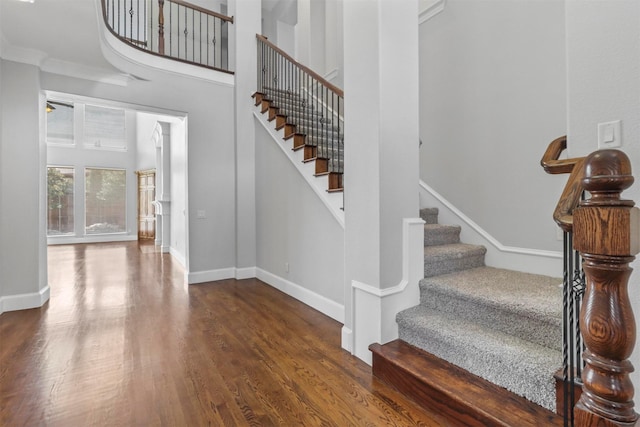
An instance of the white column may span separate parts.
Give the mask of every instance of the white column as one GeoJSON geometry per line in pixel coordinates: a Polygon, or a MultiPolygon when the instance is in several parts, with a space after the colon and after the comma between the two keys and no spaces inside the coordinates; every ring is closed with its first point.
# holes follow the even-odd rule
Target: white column
{"type": "Polygon", "coordinates": [[[252,95],[256,89],[257,48],[256,35],[261,32],[261,6],[260,2],[237,0],[229,0],[229,13],[236,18],[232,28],[235,33],[234,41],[235,63],[235,100],[236,188],[236,278],[255,277],[256,255],[255,160],[255,134],[253,113],[254,109],[252,95]]]}
{"type": "MultiPolygon", "coordinates": [[[[419,213],[418,186],[419,175],[418,152],[419,143],[418,98],[418,31],[417,0],[364,0],[344,3],[345,168],[345,288],[346,330],[351,332],[352,338],[343,333],[343,346],[365,361],[372,360],[367,346],[375,341],[382,342],[391,339],[385,331],[392,330],[387,324],[389,305],[385,299],[386,289],[400,289],[403,279],[403,224],[406,219],[417,217],[419,213]]],[[[408,284],[417,288],[417,282],[408,284]]]]}

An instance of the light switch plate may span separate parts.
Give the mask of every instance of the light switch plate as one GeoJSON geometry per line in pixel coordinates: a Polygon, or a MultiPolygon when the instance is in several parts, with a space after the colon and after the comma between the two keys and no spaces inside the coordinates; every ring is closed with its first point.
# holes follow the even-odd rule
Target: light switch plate
{"type": "Polygon", "coordinates": [[[598,148],[602,149],[605,148],[610,148],[621,147],[622,143],[621,132],[621,120],[599,123],[598,124],[598,148]]]}

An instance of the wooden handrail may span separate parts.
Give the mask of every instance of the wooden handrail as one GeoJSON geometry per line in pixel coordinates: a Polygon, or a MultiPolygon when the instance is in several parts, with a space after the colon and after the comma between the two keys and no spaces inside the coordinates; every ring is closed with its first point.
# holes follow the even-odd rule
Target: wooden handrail
{"type": "Polygon", "coordinates": [[[571,232],[573,227],[573,211],[578,205],[581,199],[583,191],[581,182],[584,176],[584,165],[585,157],[563,159],[559,159],[560,154],[566,149],[567,137],[563,136],[552,141],[546,150],[540,162],[545,171],[550,174],[556,174],[571,173],[554,211],[553,216],[554,221],[566,232],[571,232]]]}
{"type": "Polygon", "coordinates": [[[344,99],[344,94],[343,90],[334,85],[329,82],[324,78],[309,68],[302,64],[298,62],[289,55],[284,51],[271,42],[265,37],[259,34],[256,34],[257,39],[269,46],[272,49],[281,55],[290,62],[299,68],[312,77],[320,83],[344,99]]]}
{"type": "Polygon", "coordinates": [[[216,17],[224,21],[234,23],[234,17],[230,17],[219,13],[190,3],[182,0],[167,0],[167,1],[189,8],[193,9],[210,16],[216,17]]]}
{"type": "Polygon", "coordinates": [[[554,140],[550,143],[541,160],[541,165],[548,174],[558,174],[571,173],[576,163],[583,158],[579,158],[559,159],[560,155],[567,147],[567,138],[566,135],[554,140]]]}

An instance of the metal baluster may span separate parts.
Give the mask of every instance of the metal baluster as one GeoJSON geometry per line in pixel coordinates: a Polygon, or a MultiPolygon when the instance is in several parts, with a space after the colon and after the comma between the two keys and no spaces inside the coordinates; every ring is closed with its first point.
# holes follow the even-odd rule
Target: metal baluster
{"type": "Polygon", "coordinates": [[[189,35],[188,26],[188,11],[185,7],[184,14],[184,57],[185,61],[187,59],[188,51],[188,33],[189,35]]]}
{"type": "Polygon", "coordinates": [[[192,25],[191,29],[192,37],[192,61],[195,62],[195,10],[192,9],[192,25]]]}
{"type": "Polygon", "coordinates": [[[153,28],[153,16],[154,16],[153,12],[153,8],[154,0],[150,0],[150,5],[149,7],[150,11],[149,11],[151,19],[149,19],[149,23],[150,29],[149,27],[150,40],[149,47],[152,52],[153,50],[153,37],[154,33],[153,28]]]}

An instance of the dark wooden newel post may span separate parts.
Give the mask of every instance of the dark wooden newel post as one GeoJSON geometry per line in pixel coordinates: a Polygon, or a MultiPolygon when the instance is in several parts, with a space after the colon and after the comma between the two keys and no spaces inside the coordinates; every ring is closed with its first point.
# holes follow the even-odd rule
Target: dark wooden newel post
{"type": "Polygon", "coordinates": [[[585,161],[584,189],[591,193],[591,198],[582,202],[573,214],[574,247],[583,256],[586,281],[586,291],[581,312],[581,328],[586,349],[583,355],[586,366],[583,371],[583,393],[575,409],[575,426],[634,426],[638,418],[633,401],[634,389],[628,374],[634,370],[629,358],[635,345],[636,327],[627,289],[628,281],[632,270],[629,266],[639,251],[639,211],[631,200],[621,200],[620,193],[634,182],[628,157],[619,150],[601,150],[591,154],[585,161]]]}

